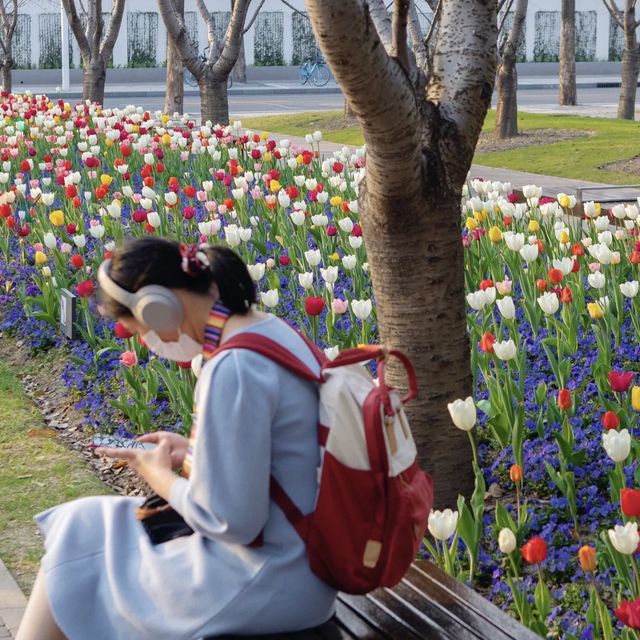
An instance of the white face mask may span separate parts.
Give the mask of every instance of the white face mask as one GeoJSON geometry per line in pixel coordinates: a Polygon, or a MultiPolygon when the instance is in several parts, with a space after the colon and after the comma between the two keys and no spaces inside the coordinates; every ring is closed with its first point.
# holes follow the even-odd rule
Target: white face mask
{"type": "Polygon", "coordinates": [[[151,330],[146,333],[143,338],[149,349],[161,357],[178,362],[189,362],[202,352],[202,345],[188,335],[179,330],[179,337],[178,341],[165,342],[160,338],[156,332],[151,330]]]}

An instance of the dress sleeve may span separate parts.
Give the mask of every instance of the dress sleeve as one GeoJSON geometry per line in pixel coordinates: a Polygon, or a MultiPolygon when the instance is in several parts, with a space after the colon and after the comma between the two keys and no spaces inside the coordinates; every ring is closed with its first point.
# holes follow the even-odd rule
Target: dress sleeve
{"type": "Polygon", "coordinates": [[[196,434],[190,479],[180,478],[173,483],[169,502],[192,528],[207,537],[233,543],[248,544],[257,537],[267,522],[269,507],[269,491],[271,460],[271,426],[278,402],[278,377],[277,366],[266,358],[247,350],[231,350],[221,355],[202,369],[196,392],[196,434]]]}

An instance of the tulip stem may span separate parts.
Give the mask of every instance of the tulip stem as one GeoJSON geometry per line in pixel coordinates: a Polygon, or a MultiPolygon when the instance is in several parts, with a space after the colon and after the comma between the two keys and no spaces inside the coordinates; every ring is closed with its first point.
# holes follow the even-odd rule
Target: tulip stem
{"type": "Polygon", "coordinates": [[[633,554],[630,555],[631,563],[633,568],[634,578],[635,590],[634,598],[640,597],[640,575],[639,575],[637,562],[633,554]]]}
{"type": "Polygon", "coordinates": [[[475,440],[472,433],[472,430],[467,431],[467,432],[471,445],[473,456],[474,469],[479,467],[477,449],[475,440]]]}

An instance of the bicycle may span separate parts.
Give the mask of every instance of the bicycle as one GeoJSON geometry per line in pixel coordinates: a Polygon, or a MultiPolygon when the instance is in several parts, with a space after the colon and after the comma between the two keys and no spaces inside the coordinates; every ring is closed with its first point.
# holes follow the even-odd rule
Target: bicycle
{"type": "Polygon", "coordinates": [[[330,72],[326,64],[322,58],[319,57],[314,60],[310,59],[306,61],[300,66],[299,73],[301,84],[305,84],[310,80],[315,86],[320,87],[326,85],[329,81],[330,77],[330,72]]]}
{"type": "MultiPolygon", "coordinates": [[[[184,82],[189,86],[194,87],[198,87],[198,81],[192,73],[185,67],[183,74],[184,82]]],[[[209,47],[206,47],[203,52],[200,56],[200,59],[206,64],[208,60],[208,54],[207,54],[209,47]]],[[[227,89],[231,88],[233,84],[233,80],[230,72],[227,78],[227,89]]]]}

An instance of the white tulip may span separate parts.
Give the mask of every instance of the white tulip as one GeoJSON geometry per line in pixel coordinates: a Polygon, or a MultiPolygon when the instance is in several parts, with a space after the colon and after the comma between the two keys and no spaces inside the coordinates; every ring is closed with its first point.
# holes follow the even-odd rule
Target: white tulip
{"type": "Polygon", "coordinates": [[[599,211],[597,207],[596,208],[596,203],[592,201],[588,201],[583,203],[583,207],[585,215],[589,218],[595,218],[599,215],[599,211]]]}
{"type": "Polygon", "coordinates": [[[248,242],[251,238],[252,234],[252,229],[250,228],[246,228],[240,227],[238,230],[238,234],[240,238],[240,240],[244,242],[248,242]]]}
{"type": "Polygon", "coordinates": [[[320,263],[321,259],[321,252],[318,250],[307,250],[304,254],[308,264],[312,267],[316,266],[320,263]]]}
{"type": "Polygon", "coordinates": [[[609,227],[610,222],[607,216],[600,216],[594,219],[594,224],[597,230],[601,232],[605,230],[609,227]]]}
{"type": "Polygon", "coordinates": [[[279,299],[279,291],[276,289],[270,289],[269,291],[260,293],[261,299],[264,306],[269,307],[274,307],[278,305],[279,299]]]}
{"type": "Polygon", "coordinates": [[[232,248],[234,248],[240,245],[241,241],[238,226],[234,224],[230,224],[225,227],[224,231],[225,239],[228,245],[232,248]]]}
{"type": "Polygon", "coordinates": [[[93,238],[99,239],[100,238],[104,235],[105,231],[105,227],[101,225],[95,225],[89,227],[89,232],[93,238]]]}
{"type": "Polygon", "coordinates": [[[507,361],[513,359],[516,355],[516,346],[512,338],[505,341],[498,341],[493,344],[494,352],[500,360],[507,361]]]}
{"type": "Polygon", "coordinates": [[[625,213],[627,218],[632,221],[636,220],[639,216],[640,215],[640,211],[636,205],[632,204],[625,207],[625,213]]]}
{"type": "Polygon", "coordinates": [[[609,245],[613,242],[613,238],[612,233],[608,230],[606,230],[598,234],[598,242],[605,245],[609,245]]]}
{"type": "Polygon", "coordinates": [[[115,219],[119,219],[121,216],[121,208],[119,204],[115,202],[112,202],[112,203],[106,206],[107,211],[110,216],[115,219]]]}
{"type": "Polygon", "coordinates": [[[304,224],[305,220],[305,215],[304,211],[298,210],[294,210],[290,215],[291,220],[296,226],[300,226],[304,224]]]}
{"type": "MultiPolygon", "coordinates": [[[[321,227],[324,227],[328,225],[329,220],[327,216],[323,214],[319,214],[311,216],[311,221],[313,225],[321,227]]],[[[326,192],[321,192],[324,193],[326,192]]]]}
{"type": "Polygon", "coordinates": [[[573,261],[570,257],[566,257],[561,259],[555,259],[552,261],[553,267],[560,270],[565,276],[571,273],[573,268],[573,261]]]}
{"type": "Polygon", "coordinates": [[[634,280],[629,282],[621,283],[619,286],[620,290],[625,297],[630,298],[634,298],[638,294],[640,283],[634,280]]]}
{"type": "Polygon", "coordinates": [[[203,362],[203,358],[202,354],[198,354],[198,355],[194,357],[191,361],[191,369],[196,378],[198,378],[200,374],[203,362]]]}
{"type": "Polygon", "coordinates": [[[626,555],[630,555],[635,552],[640,542],[640,535],[638,532],[638,524],[635,522],[627,522],[624,526],[620,525],[615,525],[614,529],[609,529],[608,533],[612,546],[620,553],[626,555]]]}
{"type": "Polygon", "coordinates": [[[498,308],[503,319],[507,320],[511,320],[515,319],[516,312],[515,307],[512,296],[505,296],[505,297],[496,301],[498,308]]]}
{"type": "Polygon", "coordinates": [[[338,222],[338,226],[339,226],[341,230],[345,231],[346,233],[350,233],[353,229],[354,225],[353,221],[348,217],[347,217],[340,219],[338,222]]]}
{"type": "Polygon", "coordinates": [[[152,227],[157,228],[159,227],[161,223],[161,219],[159,214],[158,213],[154,211],[150,211],[147,215],[147,221],[152,227]]]}
{"type": "Polygon", "coordinates": [[[537,244],[530,245],[526,245],[521,248],[519,252],[522,257],[527,263],[531,263],[537,259],[539,251],[537,244]]]}
{"type": "Polygon", "coordinates": [[[55,235],[51,232],[46,232],[43,239],[45,246],[49,249],[55,249],[56,247],[56,239],[55,235]]]}
{"type": "Polygon", "coordinates": [[[596,289],[600,289],[604,287],[606,283],[606,277],[600,272],[598,271],[588,275],[588,282],[590,286],[596,289]]]}
{"type": "Polygon", "coordinates": [[[265,272],[265,268],[266,268],[264,263],[258,263],[251,265],[247,265],[248,272],[253,280],[257,282],[263,277],[265,272]]]}
{"type": "Polygon", "coordinates": [[[363,321],[367,319],[371,313],[372,309],[372,303],[370,299],[365,300],[352,300],[350,304],[353,312],[357,318],[363,321]]]}
{"type": "Polygon", "coordinates": [[[455,533],[458,517],[458,511],[453,511],[450,509],[445,509],[444,511],[432,510],[431,511],[428,517],[428,528],[432,536],[438,540],[447,540],[455,533]]]}
{"type": "Polygon", "coordinates": [[[356,267],[357,261],[357,260],[356,256],[352,255],[345,255],[342,259],[342,263],[343,267],[347,270],[352,270],[356,267]]]}
{"type": "Polygon", "coordinates": [[[631,438],[628,429],[625,428],[619,431],[612,429],[605,431],[602,436],[603,446],[608,456],[615,462],[621,462],[627,459],[629,455],[631,446],[631,438]]]}
{"type": "Polygon", "coordinates": [[[515,252],[519,251],[524,245],[525,241],[524,234],[520,233],[515,233],[510,231],[503,234],[503,238],[509,249],[515,252]]]}
{"type": "Polygon", "coordinates": [[[291,202],[290,198],[284,189],[281,189],[278,193],[278,201],[280,205],[284,208],[288,208],[289,207],[291,202]]]}
{"type": "Polygon", "coordinates": [[[320,273],[324,281],[329,284],[333,285],[337,280],[339,272],[338,267],[334,266],[330,266],[325,269],[320,267],[320,273]]]}
{"type": "Polygon", "coordinates": [[[354,249],[356,249],[360,248],[363,242],[363,238],[360,236],[349,236],[349,242],[350,246],[354,249]]]}
{"type": "Polygon", "coordinates": [[[334,347],[329,347],[324,349],[324,352],[326,356],[329,360],[334,360],[338,355],[340,350],[338,346],[332,346],[334,347]]]}
{"type": "Polygon", "coordinates": [[[609,300],[608,296],[600,297],[597,301],[602,310],[605,311],[609,308],[609,300]]]}
{"type": "Polygon", "coordinates": [[[464,400],[458,399],[447,405],[450,415],[455,426],[462,431],[469,431],[474,427],[477,418],[476,407],[474,403],[473,398],[470,396],[464,400]]]}
{"type": "Polygon", "coordinates": [[[559,300],[557,295],[553,292],[549,292],[541,295],[537,300],[538,304],[545,314],[550,315],[555,314],[559,307],[559,300]]]}
{"type": "Polygon", "coordinates": [[[84,234],[79,234],[72,237],[73,241],[77,248],[81,249],[85,247],[86,245],[86,238],[84,234]]]}
{"type": "Polygon", "coordinates": [[[615,218],[620,219],[624,219],[626,216],[626,209],[624,205],[623,204],[619,204],[617,205],[616,205],[611,208],[611,212],[615,218]]]}
{"type": "Polygon", "coordinates": [[[300,284],[304,289],[308,289],[312,287],[314,278],[313,273],[309,272],[299,273],[298,278],[300,284]]]}
{"type": "Polygon", "coordinates": [[[542,189],[534,185],[524,185],[522,188],[522,192],[525,198],[529,199],[532,198],[540,198],[542,194],[542,189]]]}
{"type": "Polygon", "coordinates": [[[466,299],[470,307],[475,310],[478,311],[482,310],[486,304],[486,299],[482,290],[479,290],[475,292],[471,292],[466,295],[466,299]]]}
{"type": "Polygon", "coordinates": [[[516,547],[517,543],[515,535],[512,530],[507,528],[504,528],[500,530],[498,538],[498,545],[502,553],[508,554],[514,551],[516,547]]]}

